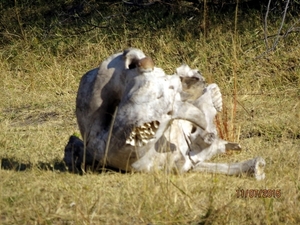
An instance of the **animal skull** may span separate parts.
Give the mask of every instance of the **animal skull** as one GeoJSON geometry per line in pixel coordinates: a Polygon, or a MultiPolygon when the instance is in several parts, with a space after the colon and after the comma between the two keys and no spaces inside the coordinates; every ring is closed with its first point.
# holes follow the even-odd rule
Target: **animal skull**
{"type": "MultiPolygon", "coordinates": [[[[229,149],[241,150],[241,147],[236,143],[231,143],[218,138],[216,126],[213,121],[217,113],[222,110],[222,97],[219,87],[215,84],[206,85],[205,80],[198,71],[192,69],[186,65],[177,68],[176,72],[173,76],[166,75],[162,69],[155,67],[152,59],[148,57],[139,49],[131,48],[113,55],[104,61],[99,67],[88,72],[82,77],[79,87],[76,102],[76,115],[80,131],[85,143],[80,146],[76,145],[76,150],[80,149],[81,153],[77,153],[77,166],[85,160],[85,164],[94,164],[95,161],[101,165],[109,166],[126,171],[149,171],[153,169],[166,167],[173,168],[181,172],[192,171],[204,171],[218,173],[223,173],[231,175],[245,173],[253,175],[258,179],[263,179],[265,162],[261,157],[234,164],[218,164],[205,162],[217,153],[223,153],[229,149]]],[[[70,169],[74,165],[73,154],[70,148],[75,141],[72,137],[65,150],[65,162],[70,169]]]]}

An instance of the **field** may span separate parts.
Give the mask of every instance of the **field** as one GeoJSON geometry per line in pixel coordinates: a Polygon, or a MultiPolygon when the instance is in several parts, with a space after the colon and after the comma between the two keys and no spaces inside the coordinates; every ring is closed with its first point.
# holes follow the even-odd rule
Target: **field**
{"type": "MultiPolygon", "coordinates": [[[[281,23],[281,17],[270,18],[268,29],[268,44],[277,46],[266,52],[265,35],[261,15],[255,11],[243,14],[237,9],[230,11],[223,18],[211,15],[203,29],[202,13],[191,16],[184,12],[172,23],[175,14],[164,18],[148,9],[141,9],[130,18],[114,17],[119,27],[97,28],[80,33],[69,23],[69,27],[58,27],[49,29],[45,39],[43,29],[37,25],[20,26],[23,17],[16,16],[17,20],[8,19],[3,24],[16,21],[15,30],[2,31],[2,40],[0,48],[0,164],[0,224],[167,224],[300,224],[300,219],[300,56],[300,32],[291,32],[286,35],[276,35],[281,23]],[[209,83],[216,82],[223,93],[224,109],[217,119],[221,136],[231,141],[238,141],[244,149],[239,153],[228,154],[215,157],[213,162],[237,162],[260,155],[266,160],[266,179],[261,182],[247,176],[237,177],[202,173],[168,174],[163,172],[125,174],[111,171],[101,173],[73,174],[67,172],[62,160],[65,146],[70,135],[79,133],[75,116],[75,99],[80,78],[87,71],[98,66],[106,57],[130,46],[140,48],[154,59],[157,67],[163,68],[170,75],[182,63],[186,63],[192,68],[198,68],[209,83]],[[276,196],[244,197],[238,196],[240,192],[253,189],[278,191],[276,196]],[[141,15],[144,20],[139,22],[141,15]]],[[[288,30],[293,24],[299,27],[299,16],[289,16],[282,31],[288,30]]],[[[119,5],[110,6],[118,16],[119,5]]],[[[11,9],[11,15],[18,15],[17,10],[11,9]]]]}

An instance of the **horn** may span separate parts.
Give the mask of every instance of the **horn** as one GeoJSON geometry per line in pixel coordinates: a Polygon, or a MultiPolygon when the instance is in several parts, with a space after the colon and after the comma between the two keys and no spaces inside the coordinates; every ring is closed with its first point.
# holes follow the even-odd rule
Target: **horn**
{"type": "Polygon", "coordinates": [[[125,61],[125,68],[128,69],[136,68],[138,65],[139,60],[146,57],[146,56],[140,49],[134,48],[129,48],[123,51],[123,57],[125,61]]]}

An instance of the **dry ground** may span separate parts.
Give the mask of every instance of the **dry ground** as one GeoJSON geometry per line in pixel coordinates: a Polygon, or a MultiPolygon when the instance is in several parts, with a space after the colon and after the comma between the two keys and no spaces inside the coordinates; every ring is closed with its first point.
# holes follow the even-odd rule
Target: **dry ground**
{"type": "Polygon", "coordinates": [[[262,27],[239,34],[234,34],[220,26],[210,32],[205,40],[187,33],[183,40],[176,37],[174,27],[154,35],[146,32],[141,36],[128,37],[126,32],[119,37],[99,33],[95,41],[95,36],[81,38],[75,37],[70,43],[60,42],[56,47],[56,56],[50,49],[32,39],[3,47],[0,53],[0,130],[0,157],[1,161],[0,178],[0,224],[164,224],[300,224],[300,122],[300,42],[299,35],[293,34],[280,42],[276,51],[269,53],[267,57],[255,58],[265,50],[262,27]],[[163,68],[170,74],[183,62],[200,70],[208,82],[215,82],[219,85],[224,96],[225,109],[219,116],[219,124],[222,135],[233,141],[239,141],[243,147],[242,153],[216,157],[213,161],[234,162],[262,155],[266,160],[266,179],[259,182],[247,177],[233,177],[200,173],[189,173],[181,175],[169,174],[162,172],[147,174],[124,174],[113,172],[80,175],[67,173],[62,161],[64,148],[70,134],[79,133],[74,113],[76,93],[80,78],[86,71],[95,67],[110,54],[127,47],[129,37],[131,46],[139,47],[155,59],[156,65],[163,68]],[[280,196],[274,197],[237,198],[237,191],[242,189],[275,190],[280,191],[280,196]]]}

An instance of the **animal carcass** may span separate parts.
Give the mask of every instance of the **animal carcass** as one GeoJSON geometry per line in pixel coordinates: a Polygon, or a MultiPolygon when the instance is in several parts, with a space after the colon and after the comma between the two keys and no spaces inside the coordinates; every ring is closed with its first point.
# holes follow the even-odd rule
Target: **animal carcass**
{"type": "Polygon", "coordinates": [[[222,97],[219,87],[215,84],[206,85],[205,80],[198,71],[192,69],[186,65],[179,67],[174,75],[166,75],[163,70],[154,66],[153,61],[139,49],[131,48],[113,55],[104,61],[99,67],[88,72],[82,77],[79,87],[76,102],[76,115],[83,142],[77,138],[71,137],[65,149],[64,161],[71,170],[82,165],[107,166],[126,171],[143,171],[147,172],[156,169],[169,168],[180,172],[193,171],[203,171],[236,175],[244,173],[255,176],[257,180],[265,178],[264,172],[265,162],[263,158],[259,157],[242,162],[231,164],[206,162],[213,156],[229,149],[240,150],[239,144],[219,139],[214,121],[217,112],[222,110],[222,97]]]}

